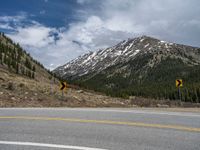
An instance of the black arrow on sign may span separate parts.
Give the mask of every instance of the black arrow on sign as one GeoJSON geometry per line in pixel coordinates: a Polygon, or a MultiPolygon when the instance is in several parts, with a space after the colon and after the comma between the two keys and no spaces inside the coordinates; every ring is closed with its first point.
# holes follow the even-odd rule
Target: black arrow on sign
{"type": "Polygon", "coordinates": [[[181,81],[180,80],[176,80],[178,81],[178,88],[181,84],[181,81]]]}
{"type": "Polygon", "coordinates": [[[65,84],[62,82],[61,81],[62,88],[61,86],[60,90],[63,90],[65,88],[65,84]]]}

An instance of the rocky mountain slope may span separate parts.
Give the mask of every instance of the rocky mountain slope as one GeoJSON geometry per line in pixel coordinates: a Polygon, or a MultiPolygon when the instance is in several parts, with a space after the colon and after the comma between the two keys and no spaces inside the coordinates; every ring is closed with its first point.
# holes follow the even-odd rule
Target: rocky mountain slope
{"type": "Polygon", "coordinates": [[[161,99],[181,99],[185,101],[199,102],[200,96],[200,48],[177,44],[159,40],[148,36],[144,36],[132,39],[129,39],[109,48],[86,54],[77,58],[58,68],[52,71],[64,79],[84,87],[105,93],[112,96],[128,97],[132,95],[150,97],[161,99]],[[184,82],[184,86],[182,89],[181,97],[177,94],[177,90],[175,86],[175,80],[181,78],[184,82]]]}
{"type": "Polygon", "coordinates": [[[166,59],[168,56],[172,58],[179,58],[188,64],[195,65],[200,64],[200,57],[199,49],[193,47],[181,45],[173,43],[170,43],[146,36],[143,36],[138,38],[130,39],[123,41],[115,46],[86,54],[75,59],[60,67],[56,68],[53,72],[66,79],[72,78],[73,79],[78,78],[84,75],[92,73],[98,73],[105,69],[109,67],[120,63],[124,63],[142,56],[143,57],[153,55],[153,59],[151,59],[147,65],[150,67],[152,67],[157,64],[162,60],[160,59],[166,59]]]}

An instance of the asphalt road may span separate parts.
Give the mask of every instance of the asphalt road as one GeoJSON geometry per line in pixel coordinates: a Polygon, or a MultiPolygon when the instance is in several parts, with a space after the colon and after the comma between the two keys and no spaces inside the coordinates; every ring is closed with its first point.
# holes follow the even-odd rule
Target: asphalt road
{"type": "Polygon", "coordinates": [[[82,150],[200,150],[200,112],[175,112],[165,110],[165,111],[150,109],[128,108],[130,109],[98,108],[38,108],[2,108],[0,111],[0,150],[55,150],[59,149],[82,150]]]}

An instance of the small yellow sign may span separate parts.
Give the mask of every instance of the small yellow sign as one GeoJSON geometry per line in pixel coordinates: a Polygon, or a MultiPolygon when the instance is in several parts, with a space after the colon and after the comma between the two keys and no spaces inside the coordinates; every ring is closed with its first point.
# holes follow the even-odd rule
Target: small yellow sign
{"type": "Polygon", "coordinates": [[[183,85],[183,80],[181,79],[177,79],[176,82],[176,87],[182,87],[183,85]]]}
{"type": "Polygon", "coordinates": [[[68,89],[67,88],[67,83],[65,82],[61,82],[60,90],[68,89]]]}

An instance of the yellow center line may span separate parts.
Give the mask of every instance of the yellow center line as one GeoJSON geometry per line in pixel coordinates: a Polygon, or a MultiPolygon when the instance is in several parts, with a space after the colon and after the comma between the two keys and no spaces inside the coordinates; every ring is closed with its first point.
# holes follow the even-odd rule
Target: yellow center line
{"type": "Polygon", "coordinates": [[[90,120],[82,119],[70,118],[66,118],[48,117],[38,117],[20,116],[0,116],[0,119],[13,119],[30,120],[37,120],[54,121],[63,121],[70,122],[85,123],[89,123],[104,124],[121,125],[133,126],[142,127],[160,128],[167,129],[172,129],[185,131],[196,132],[200,132],[200,128],[190,127],[178,125],[171,125],[157,124],[153,124],[138,122],[124,122],[118,121],[100,120],[90,120]]]}

